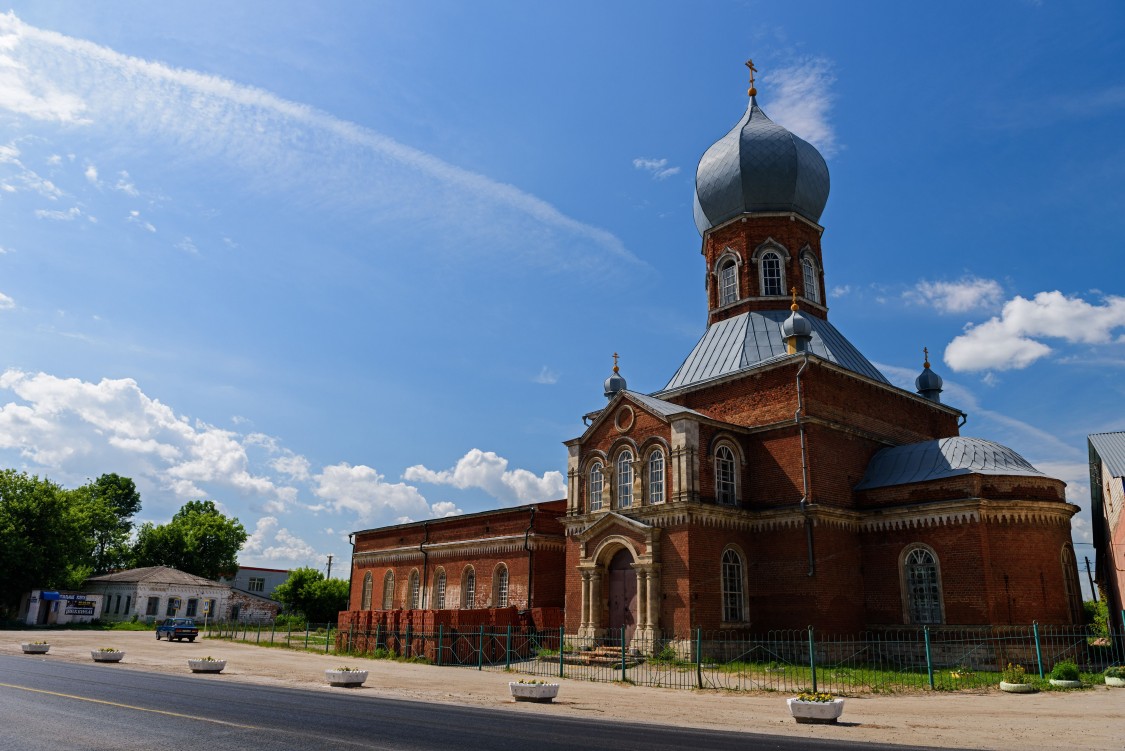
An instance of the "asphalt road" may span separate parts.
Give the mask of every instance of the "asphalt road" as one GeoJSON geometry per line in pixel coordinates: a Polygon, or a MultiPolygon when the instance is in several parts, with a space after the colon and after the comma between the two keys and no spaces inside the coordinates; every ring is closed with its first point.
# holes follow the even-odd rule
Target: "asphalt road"
{"type": "Polygon", "coordinates": [[[78,664],[24,657],[0,656],[0,749],[26,751],[66,749],[188,749],[272,751],[286,749],[442,749],[548,751],[580,748],[586,751],[638,749],[665,751],[680,749],[736,750],[856,749],[905,751],[908,747],[780,737],[565,718],[519,716],[509,712],[366,697],[359,691],[306,691],[227,682],[220,676],[194,675],[177,676],[123,669],[111,664],[78,664]]]}

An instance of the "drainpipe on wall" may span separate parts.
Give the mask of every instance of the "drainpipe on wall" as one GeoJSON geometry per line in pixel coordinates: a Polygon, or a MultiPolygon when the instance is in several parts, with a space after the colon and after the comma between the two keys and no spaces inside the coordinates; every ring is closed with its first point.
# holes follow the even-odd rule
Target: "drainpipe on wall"
{"type": "Polygon", "coordinates": [[[355,563],[354,552],[355,545],[354,540],[354,533],[349,533],[348,537],[348,541],[351,547],[351,554],[349,574],[349,584],[348,591],[349,595],[348,610],[352,610],[351,602],[355,563]]]}
{"type": "Polygon", "coordinates": [[[525,537],[524,548],[527,553],[528,559],[527,609],[530,610],[533,605],[533,585],[534,561],[529,542],[530,535],[533,528],[535,515],[537,507],[533,505],[530,509],[530,515],[528,528],[525,532],[525,537]]]}
{"type": "Polygon", "coordinates": [[[428,553],[425,549],[425,546],[428,542],[428,527],[429,521],[423,522],[424,532],[424,539],[420,546],[420,552],[422,553],[424,560],[422,579],[420,583],[420,606],[424,611],[426,604],[426,589],[428,578],[428,553]]]}
{"type": "Polygon", "coordinates": [[[807,445],[806,434],[803,419],[803,394],[801,382],[801,376],[807,367],[808,357],[807,351],[804,356],[804,360],[796,375],[796,384],[798,400],[798,406],[794,418],[799,430],[801,453],[803,489],[803,495],[800,501],[800,509],[804,517],[806,531],[808,564],[808,577],[815,576],[816,570],[815,565],[813,527],[811,515],[808,509],[809,483],[807,445]]]}

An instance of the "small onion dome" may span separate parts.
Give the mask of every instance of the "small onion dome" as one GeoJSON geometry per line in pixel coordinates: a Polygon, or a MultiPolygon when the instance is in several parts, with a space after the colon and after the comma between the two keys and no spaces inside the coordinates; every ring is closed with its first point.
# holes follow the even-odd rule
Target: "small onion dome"
{"type": "Polygon", "coordinates": [[[787,345],[787,350],[789,354],[807,351],[812,334],[812,324],[800,313],[796,300],[796,291],[794,288],[793,293],[794,300],[791,306],[791,314],[782,324],[781,329],[783,338],[787,345]]]}
{"type": "Polygon", "coordinates": [[[618,392],[626,390],[627,385],[626,380],[619,372],[619,368],[617,363],[618,357],[617,353],[614,353],[614,363],[613,372],[611,376],[604,381],[604,394],[607,400],[611,400],[618,392]]]}
{"type": "Polygon", "coordinates": [[[734,128],[710,147],[701,158],[696,172],[694,212],[697,229],[702,235],[712,228],[744,213],[759,212],[794,212],[813,222],[818,222],[828,199],[830,183],[828,168],[821,154],[810,144],[768,118],[752,96],[746,112],[734,128]]]}
{"type": "Polygon", "coordinates": [[[925,398],[940,403],[940,394],[943,389],[943,379],[930,368],[930,363],[928,359],[928,349],[924,348],[925,359],[922,373],[917,378],[915,383],[917,392],[925,398]]]}

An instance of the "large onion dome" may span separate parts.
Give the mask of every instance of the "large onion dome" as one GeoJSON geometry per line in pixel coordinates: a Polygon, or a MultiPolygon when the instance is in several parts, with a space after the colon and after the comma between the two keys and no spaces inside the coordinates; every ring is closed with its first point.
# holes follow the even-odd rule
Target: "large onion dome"
{"type": "Polygon", "coordinates": [[[697,168],[694,212],[697,228],[701,234],[726,221],[747,212],[794,212],[814,222],[818,222],[829,195],[829,173],[824,159],[812,145],[770,120],[759,107],[752,95],[747,111],[735,127],[705,152],[697,168]]]}

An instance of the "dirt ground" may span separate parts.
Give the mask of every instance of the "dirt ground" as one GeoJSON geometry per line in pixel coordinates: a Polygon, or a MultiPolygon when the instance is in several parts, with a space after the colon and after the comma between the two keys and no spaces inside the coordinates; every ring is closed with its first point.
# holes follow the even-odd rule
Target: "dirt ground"
{"type": "Polygon", "coordinates": [[[127,652],[121,664],[106,669],[145,670],[191,675],[185,660],[208,655],[229,661],[222,675],[196,675],[199,680],[235,681],[322,691],[349,691],[350,695],[403,699],[492,708],[519,713],[550,714],[781,735],[904,744],[917,746],[1016,750],[1039,749],[1125,749],[1125,689],[1098,686],[1085,690],[1017,695],[994,691],[970,694],[936,693],[848,698],[840,725],[797,725],[788,714],[784,694],[666,689],[562,679],[559,697],[554,704],[514,703],[505,684],[519,677],[504,673],[321,655],[214,640],[176,643],[155,640],[153,632],[101,631],[5,631],[0,638],[1,654],[21,654],[20,643],[45,639],[51,643],[49,655],[26,658],[90,663],[90,649],[109,645],[127,652]],[[323,670],[343,664],[365,667],[372,672],[365,686],[358,689],[331,688],[325,684],[323,670]]]}

